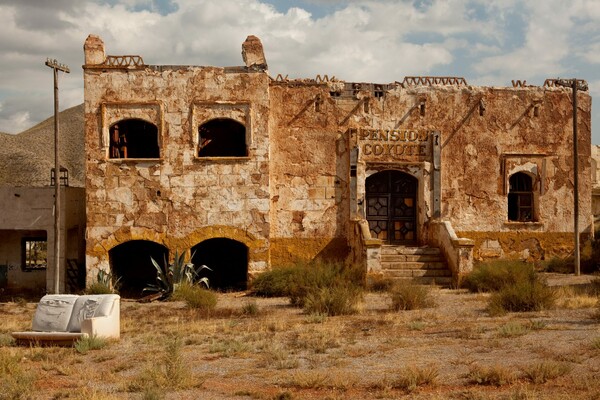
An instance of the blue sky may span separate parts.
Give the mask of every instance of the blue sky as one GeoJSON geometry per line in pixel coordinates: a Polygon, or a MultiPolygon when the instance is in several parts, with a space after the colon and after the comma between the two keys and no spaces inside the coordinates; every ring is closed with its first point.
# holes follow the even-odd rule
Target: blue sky
{"type": "MultiPolygon", "coordinates": [[[[248,35],[253,34],[262,39],[271,76],[279,74],[303,78],[326,74],[343,80],[389,83],[414,75],[462,76],[472,85],[510,86],[513,79],[526,80],[528,84],[542,85],[546,78],[576,77],[588,80],[592,97],[600,93],[600,0],[555,0],[533,1],[511,0],[368,0],[106,0],[84,1],[78,0],[0,0],[0,131],[11,133],[21,132],[53,114],[51,70],[43,64],[48,56],[70,66],[71,74],[60,76],[61,110],[83,102],[82,60],[82,44],[89,33],[102,36],[108,54],[139,54],[149,64],[242,65],[241,44],[248,35]]],[[[593,143],[600,144],[600,110],[593,110],[593,143]]]]}

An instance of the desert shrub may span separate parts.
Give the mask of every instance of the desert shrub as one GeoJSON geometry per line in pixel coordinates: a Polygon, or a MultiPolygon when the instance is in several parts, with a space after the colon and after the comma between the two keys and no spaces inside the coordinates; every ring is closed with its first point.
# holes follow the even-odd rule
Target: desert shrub
{"type": "Polygon", "coordinates": [[[287,267],[276,268],[260,275],[252,282],[252,294],[266,296],[285,296],[289,298],[292,305],[304,308],[308,298],[310,303],[307,312],[320,312],[316,310],[332,310],[324,313],[331,315],[337,315],[353,308],[362,297],[364,276],[360,268],[356,267],[349,267],[342,264],[316,262],[302,263],[287,267]]]}
{"type": "Polygon", "coordinates": [[[33,393],[33,384],[35,378],[33,374],[22,367],[21,362],[22,357],[18,354],[14,354],[9,351],[0,351],[0,400],[9,400],[30,398],[33,393]]]}
{"type": "Polygon", "coordinates": [[[256,302],[254,301],[249,301],[251,302],[247,302],[242,306],[242,310],[241,310],[243,315],[254,316],[259,314],[260,310],[256,302]]]}
{"type": "Polygon", "coordinates": [[[484,263],[477,265],[471,273],[466,276],[462,285],[472,292],[490,292],[497,291],[508,285],[512,285],[518,282],[531,279],[535,274],[533,266],[529,264],[519,261],[502,260],[484,263]]]}
{"type": "Polygon", "coordinates": [[[396,311],[403,310],[411,310],[431,307],[434,306],[434,302],[431,293],[430,287],[412,284],[413,283],[398,283],[390,290],[391,308],[396,311]]]}
{"type": "Polygon", "coordinates": [[[438,370],[434,367],[419,368],[413,367],[402,369],[396,378],[391,381],[391,386],[396,389],[400,389],[411,392],[422,386],[433,385],[438,377],[438,370]]]}
{"type": "Polygon", "coordinates": [[[120,285],[120,278],[115,277],[110,273],[103,270],[99,270],[96,277],[96,280],[91,283],[85,290],[85,294],[110,294],[117,293],[120,285]]]}
{"type": "Polygon", "coordinates": [[[488,311],[493,315],[501,315],[507,312],[517,312],[538,311],[554,307],[556,299],[555,290],[547,286],[537,275],[533,274],[528,278],[505,286],[490,296],[488,304],[488,311]]]}
{"type": "Polygon", "coordinates": [[[84,336],[79,339],[75,342],[73,346],[78,353],[86,355],[90,350],[97,350],[106,347],[108,343],[107,339],[95,336],[84,336]]]}
{"type": "Polygon", "coordinates": [[[178,285],[176,285],[172,296],[172,300],[179,300],[184,301],[189,308],[207,311],[213,310],[216,306],[217,302],[217,297],[215,293],[196,284],[195,284],[185,282],[178,285]]]}
{"type": "Polygon", "coordinates": [[[500,386],[511,383],[517,379],[511,370],[501,366],[497,366],[483,367],[475,364],[469,371],[466,376],[467,380],[471,384],[494,386],[500,386]]]}
{"type": "Polygon", "coordinates": [[[394,286],[394,282],[392,279],[380,276],[374,276],[369,279],[367,285],[369,291],[376,292],[387,292],[391,290],[394,286]]]}
{"type": "Polygon", "coordinates": [[[292,275],[300,272],[300,268],[288,267],[276,268],[262,273],[252,280],[251,285],[251,291],[253,295],[265,297],[284,297],[289,295],[289,287],[292,280],[292,275]]]}
{"type": "Polygon", "coordinates": [[[195,254],[190,255],[190,260],[186,261],[186,252],[179,253],[176,249],[173,261],[169,264],[165,258],[164,263],[164,267],[159,265],[157,261],[150,257],[150,259],[157,273],[155,284],[151,284],[144,288],[143,291],[158,293],[160,300],[167,300],[171,298],[177,286],[184,284],[191,284],[202,285],[206,288],[209,288],[209,281],[207,277],[200,277],[200,274],[204,269],[212,271],[209,267],[203,265],[197,268],[191,261],[195,254]]]}
{"type": "Polygon", "coordinates": [[[538,362],[523,369],[524,374],[526,378],[535,384],[542,384],[559,377],[565,375],[571,371],[570,365],[564,363],[549,361],[538,362]]]}
{"type": "Polygon", "coordinates": [[[356,307],[362,298],[362,288],[346,282],[331,286],[319,287],[315,287],[311,288],[307,291],[303,301],[305,311],[311,314],[326,315],[331,316],[352,314],[358,311],[356,307]]]}
{"type": "Polygon", "coordinates": [[[363,278],[359,269],[355,267],[347,267],[342,264],[316,263],[298,266],[298,272],[292,275],[290,283],[288,296],[292,305],[304,307],[306,299],[310,292],[312,298],[321,288],[333,288],[338,286],[346,289],[353,293],[362,295],[363,283],[363,278]],[[351,289],[353,286],[357,290],[351,289]]]}

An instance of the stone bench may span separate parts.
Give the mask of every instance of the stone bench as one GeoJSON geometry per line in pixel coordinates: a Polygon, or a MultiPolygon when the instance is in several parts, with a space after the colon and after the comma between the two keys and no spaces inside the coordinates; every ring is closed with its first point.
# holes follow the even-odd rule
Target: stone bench
{"type": "Polygon", "coordinates": [[[33,318],[32,331],[22,332],[13,332],[12,336],[16,339],[17,344],[27,344],[34,343],[64,345],[72,343],[82,337],[98,337],[116,339],[120,338],[120,296],[114,294],[96,295],[46,295],[40,300],[33,318]]]}

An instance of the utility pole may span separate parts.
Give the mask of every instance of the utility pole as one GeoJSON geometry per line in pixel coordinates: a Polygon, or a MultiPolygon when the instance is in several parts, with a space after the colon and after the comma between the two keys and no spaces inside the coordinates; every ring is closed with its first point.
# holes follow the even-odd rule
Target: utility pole
{"type": "Polygon", "coordinates": [[[572,91],[573,125],[573,135],[574,187],[574,235],[575,247],[574,251],[575,257],[575,275],[580,276],[580,252],[579,217],[579,168],[578,155],[577,110],[578,106],[577,101],[577,90],[588,91],[587,81],[574,79],[558,79],[555,81],[556,85],[564,87],[571,87],[572,91]]]}
{"type": "Polygon", "coordinates": [[[60,173],[59,150],[59,113],[58,84],[58,71],[70,73],[69,67],[63,64],[58,63],[56,59],[47,59],[45,65],[53,69],[54,81],[54,148],[55,152],[54,185],[55,189],[54,208],[54,284],[54,294],[60,294],[60,252],[61,248],[60,244],[60,173]]]}

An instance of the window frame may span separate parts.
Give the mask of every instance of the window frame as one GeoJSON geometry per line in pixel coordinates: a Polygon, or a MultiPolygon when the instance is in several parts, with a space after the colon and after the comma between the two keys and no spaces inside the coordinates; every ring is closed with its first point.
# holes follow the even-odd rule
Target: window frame
{"type": "Polygon", "coordinates": [[[507,218],[509,223],[530,223],[538,221],[536,210],[537,199],[534,191],[535,182],[534,177],[523,171],[517,171],[509,176],[508,182],[509,188],[507,195],[507,218]],[[528,180],[518,180],[525,177],[528,180]],[[522,217],[528,213],[529,217],[522,217]],[[513,184],[513,178],[515,181],[513,184]],[[516,212],[516,218],[514,215],[516,212]]]}
{"type": "Polygon", "coordinates": [[[21,238],[21,266],[23,271],[38,271],[47,270],[48,266],[48,243],[47,236],[37,236],[33,237],[25,237],[21,238]],[[27,245],[30,242],[43,242],[45,245],[46,256],[45,260],[45,264],[36,264],[32,266],[29,261],[27,245]]]}

